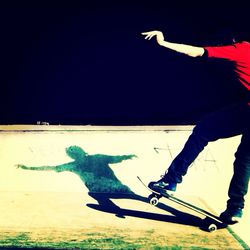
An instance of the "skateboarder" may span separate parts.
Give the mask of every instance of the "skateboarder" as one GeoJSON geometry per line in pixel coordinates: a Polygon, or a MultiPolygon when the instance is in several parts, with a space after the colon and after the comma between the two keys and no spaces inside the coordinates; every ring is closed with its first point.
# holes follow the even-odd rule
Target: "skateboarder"
{"type": "Polygon", "coordinates": [[[169,42],[164,39],[164,34],[160,31],[150,31],[141,33],[148,40],[154,37],[159,45],[171,50],[182,53],[188,56],[195,57],[222,58],[233,62],[236,75],[238,80],[246,89],[249,94],[249,98],[238,103],[233,104],[206,116],[198,122],[184,146],[182,150],[172,162],[160,180],[149,183],[149,188],[161,188],[172,191],[175,191],[178,184],[182,182],[182,178],[187,172],[190,165],[209,142],[222,138],[226,138],[238,135],[242,135],[241,142],[235,155],[234,172],[229,188],[228,194],[229,198],[227,202],[227,208],[220,216],[221,220],[228,224],[234,224],[242,217],[244,205],[244,197],[247,193],[250,173],[250,43],[245,40],[237,41],[233,40],[231,44],[211,47],[201,47],[169,42]]]}

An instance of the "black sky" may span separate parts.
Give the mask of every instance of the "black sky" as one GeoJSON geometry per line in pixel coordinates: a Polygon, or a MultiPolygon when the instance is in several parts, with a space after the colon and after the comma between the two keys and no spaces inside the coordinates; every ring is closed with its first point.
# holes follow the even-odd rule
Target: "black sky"
{"type": "Polygon", "coordinates": [[[124,125],[190,124],[196,122],[202,115],[232,101],[237,101],[243,97],[245,91],[236,83],[231,71],[231,65],[225,62],[190,58],[170,51],[156,45],[155,41],[145,41],[140,32],[156,29],[162,30],[169,41],[192,44],[198,46],[213,45],[226,38],[226,34],[230,28],[248,30],[248,22],[247,4],[235,5],[229,4],[225,7],[221,4],[200,5],[187,3],[183,4],[170,4],[164,1],[67,1],[69,3],[52,1],[7,1],[0,4],[1,41],[1,79],[0,124],[21,123],[35,123],[42,120],[54,124],[75,124],[124,125]]]}

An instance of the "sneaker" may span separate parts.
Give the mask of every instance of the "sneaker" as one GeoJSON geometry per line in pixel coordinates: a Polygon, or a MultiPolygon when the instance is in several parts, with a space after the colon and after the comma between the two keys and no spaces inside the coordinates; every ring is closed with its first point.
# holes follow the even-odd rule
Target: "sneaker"
{"type": "Polygon", "coordinates": [[[237,223],[241,220],[243,213],[241,208],[238,208],[233,210],[227,209],[223,212],[221,213],[220,218],[223,222],[230,225],[231,223],[231,225],[237,223]]]}
{"type": "Polygon", "coordinates": [[[170,182],[166,182],[166,180],[164,180],[164,177],[162,178],[158,181],[154,182],[150,182],[148,185],[149,188],[155,190],[159,189],[163,190],[162,189],[168,192],[169,193],[174,193],[176,191],[177,183],[170,182]]]}

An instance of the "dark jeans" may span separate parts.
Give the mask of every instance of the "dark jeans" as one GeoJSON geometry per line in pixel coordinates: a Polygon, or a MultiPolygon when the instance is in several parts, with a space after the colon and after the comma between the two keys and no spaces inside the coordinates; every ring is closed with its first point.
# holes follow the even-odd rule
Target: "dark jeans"
{"type": "Polygon", "coordinates": [[[228,193],[229,197],[228,204],[228,208],[244,208],[244,197],[247,193],[250,174],[250,106],[246,103],[239,103],[227,107],[223,109],[205,116],[195,127],[192,133],[186,143],[183,149],[171,164],[166,175],[166,180],[169,181],[180,183],[182,182],[182,178],[187,172],[189,166],[196,158],[199,154],[210,141],[214,141],[221,138],[227,138],[238,135],[242,135],[241,142],[235,155],[234,172],[230,185],[228,193]]]}

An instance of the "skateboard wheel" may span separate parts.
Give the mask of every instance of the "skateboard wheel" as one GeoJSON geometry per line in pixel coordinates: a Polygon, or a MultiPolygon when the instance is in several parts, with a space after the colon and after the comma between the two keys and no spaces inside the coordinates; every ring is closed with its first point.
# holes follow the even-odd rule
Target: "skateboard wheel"
{"type": "Polygon", "coordinates": [[[214,224],[210,224],[208,227],[208,231],[211,232],[212,232],[217,230],[217,226],[214,224]]]}
{"type": "Polygon", "coordinates": [[[158,204],[159,200],[155,195],[151,195],[147,198],[149,198],[149,203],[152,205],[156,206],[158,204]]]}

